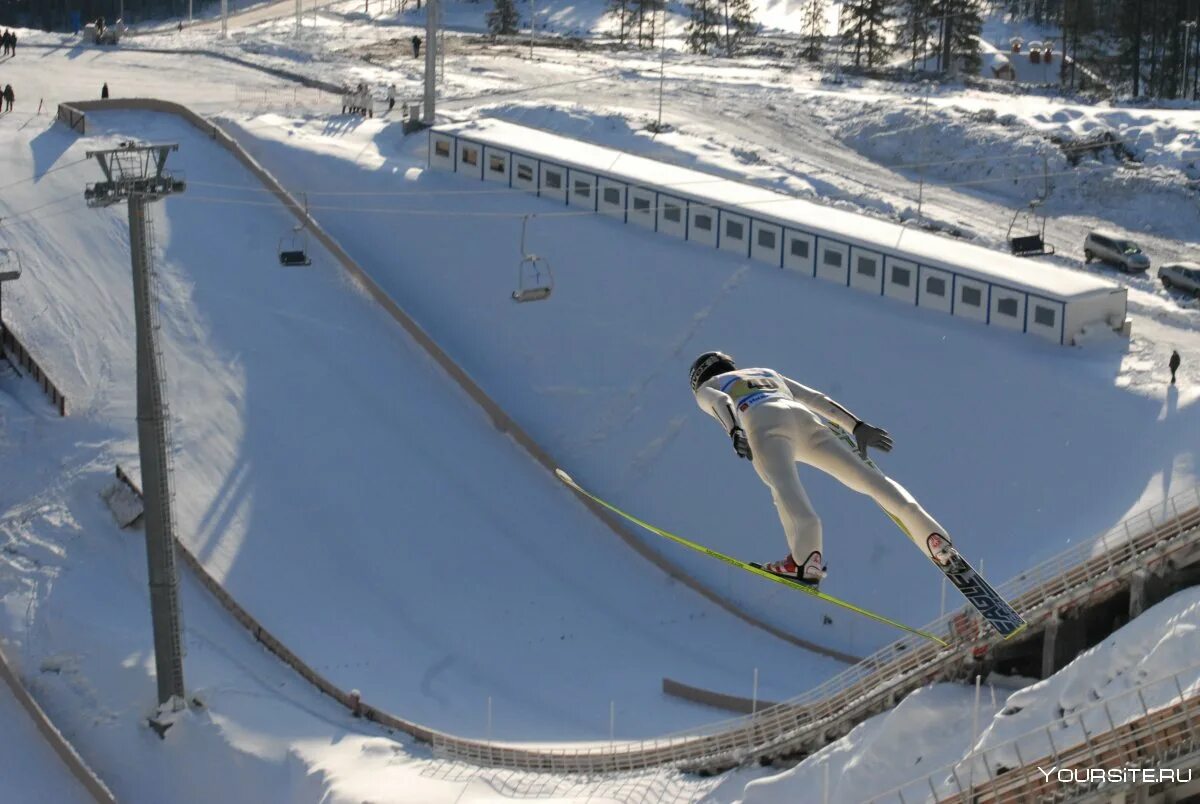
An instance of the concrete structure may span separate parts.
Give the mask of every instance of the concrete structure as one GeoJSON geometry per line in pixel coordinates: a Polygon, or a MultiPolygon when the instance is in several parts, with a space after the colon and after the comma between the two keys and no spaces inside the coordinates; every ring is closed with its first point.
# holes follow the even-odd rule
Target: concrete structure
{"type": "Polygon", "coordinates": [[[552,202],[585,208],[658,233],[725,251],[763,264],[996,327],[1037,335],[1060,344],[1072,344],[1085,329],[1109,328],[1128,333],[1125,289],[1110,281],[1025,260],[971,244],[836,209],[700,172],[499,120],[487,119],[439,127],[430,131],[429,165],[477,180],[507,181],[510,187],[534,193],[552,202]],[[516,171],[506,171],[500,166],[512,162],[516,171]],[[495,163],[495,171],[486,170],[488,159],[495,163]]]}

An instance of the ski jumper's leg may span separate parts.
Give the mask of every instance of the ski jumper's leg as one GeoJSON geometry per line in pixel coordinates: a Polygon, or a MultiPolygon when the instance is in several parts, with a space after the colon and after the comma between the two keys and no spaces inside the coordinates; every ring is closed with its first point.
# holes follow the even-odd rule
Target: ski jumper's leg
{"type": "Polygon", "coordinates": [[[852,447],[827,428],[822,427],[820,431],[813,432],[807,443],[803,445],[798,459],[822,470],[853,490],[871,497],[924,553],[930,554],[926,539],[932,532],[948,538],[945,530],[915,499],[906,489],[863,460],[852,447]]]}
{"type": "Polygon", "coordinates": [[[793,560],[802,564],[813,551],[823,551],[822,526],[797,473],[796,446],[785,422],[779,422],[782,426],[773,426],[774,411],[758,410],[748,434],[753,453],[753,465],[759,476],[769,488],[784,530],[793,560]]]}

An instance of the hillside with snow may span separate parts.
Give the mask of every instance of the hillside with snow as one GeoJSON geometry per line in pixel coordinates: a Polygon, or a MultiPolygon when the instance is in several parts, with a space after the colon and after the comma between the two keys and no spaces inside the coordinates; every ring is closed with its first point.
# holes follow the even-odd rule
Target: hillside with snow
{"type": "MultiPolygon", "coordinates": [[[[187,686],[198,702],[161,742],[141,724],[153,709],[154,669],[141,530],[120,530],[102,499],[117,464],[137,470],[129,248],[124,209],[88,210],[82,190],[100,174],[85,152],[130,140],[179,143],[168,164],[187,178],[187,192],[153,206],[162,335],[173,420],[176,508],[182,541],[236,598],[316,670],[389,712],[463,737],[536,742],[633,740],[693,729],[728,715],[662,695],[664,677],[734,695],[784,701],[846,667],[748,626],[642,560],[501,433],[312,238],[309,268],[278,265],[295,220],[233,158],[177,119],[145,112],[91,112],[86,137],[52,121],[57,102],[98,97],[102,82],[118,97],[155,96],[182,102],[218,123],[306,205],[325,230],[523,427],[581,482],[646,520],[748,561],[779,560],[787,550],[768,491],[693,401],[684,376],[695,354],[716,347],[820,389],[896,437],[896,450],[878,462],[946,525],[959,547],[997,583],[1197,484],[1200,307],[1145,276],[1082,263],[1082,235],[1100,224],[1135,237],[1158,262],[1200,255],[1198,108],[1134,109],[1048,96],[854,79],[835,86],[814,67],[665,54],[662,134],[645,130],[658,111],[659,54],[527,47],[488,43],[470,33],[481,5],[454,6],[440,107],[444,121],[494,116],[786,192],[874,219],[908,221],[1001,250],[1013,215],[1039,193],[1057,255],[1033,263],[1048,272],[1092,272],[1128,287],[1133,336],[1065,348],[861,295],[591,216],[556,216],[551,202],[428,169],[425,134],[408,134],[380,99],[387,83],[415,100],[423,66],[404,47],[422,20],[341,4],[323,10],[296,36],[288,3],[274,20],[266,6],[221,40],[211,26],[132,37],[118,49],[93,48],[63,35],[21,31],[22,49],[0,69],[19,97],[0,128],[0,246],[20,253],[25,274],[4,288],[4,316],[70,398],[70,416],[59,420],[31,381],[0,363],[0,635],[40,703],[122,800],[481,801],[516,796],[567,801],[786,801],[832,784],[830,801],[859,801],[994,748],[1138,681],[1187,670],[1196,620],[1194,594],[1177,594],[1047,681],[988,679],[979,714],[968,686],[928,687],[792,769],[746,768],[707,780],[667,771],[592,780],[484,770],[438,761],[427,748],[352,719],[253,642],[186,572],[183,578],[187,686]],[[530,215],[527,246],[554,266],[555,293],[541,304],[512,304],[522,220],[530,215]],[[346,116],[330,94],[256,67],[376,90],[376,117],[346,116]],[[1138,157],[1134,165],[1105,151],[1073,162],[1056,142],[1110,131],[1138,157]],[[1170,387],[1165,363],[1174,349],[1184,357],[1179,384],[1170,387]],[[156,50],[207,49],[229,59],[156,50]]],[[[926,561],[872,504],[805,466],[800,472],[825,526],[830,575],[823,588],[919,626],[940,614],[943,588],[926,561]]],[[[896,633],[659,540],[650,547],[773,626],[834,650],[865,656],[896,633]]],[[[555,32],[596,29],[598,7],[547,8],[555,32]]]]}

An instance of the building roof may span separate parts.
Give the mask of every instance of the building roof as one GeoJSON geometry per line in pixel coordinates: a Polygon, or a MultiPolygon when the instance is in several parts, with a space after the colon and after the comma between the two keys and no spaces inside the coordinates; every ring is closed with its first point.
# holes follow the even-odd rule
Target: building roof
{"type": "Polygon", "coordinates": [[[976,276],[985,281],[1063,300],[1110,293],[1120,288],[1116,283],[1081,272],[1075,272],[902,225],[827,206],[693,169],[639,156],[538,129],[489,118],[438,127],[433,131],[457,135],[480,143],[535,156],[543,160],[607,176],[736,213],[742,210],[758,219],[837,239],[854,245],[906,255],[927,266],[976,276]]]}

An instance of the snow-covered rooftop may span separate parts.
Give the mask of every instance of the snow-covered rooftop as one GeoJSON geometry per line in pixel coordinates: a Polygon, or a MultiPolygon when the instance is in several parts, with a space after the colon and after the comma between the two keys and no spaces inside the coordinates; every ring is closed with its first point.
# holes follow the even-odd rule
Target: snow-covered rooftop
{"type": "Polygon", "coordinates": [[[485,118],[468,122],[441,126],[433,130],[454,134],[486,144],[547,158],[567,166],[612,176],[632,183],[668,189],[680,196],[727,209],[743,208],[760,218],[828,235],[863,247],[903,252],[924,264],[956,270],[965,269],[988,280],[1022,290],[1064,300],[1113,292],[1119,285],[1094,276],[1072,272],[905,226],[860,215],[718,176],[497,119],[485,118]]]}

